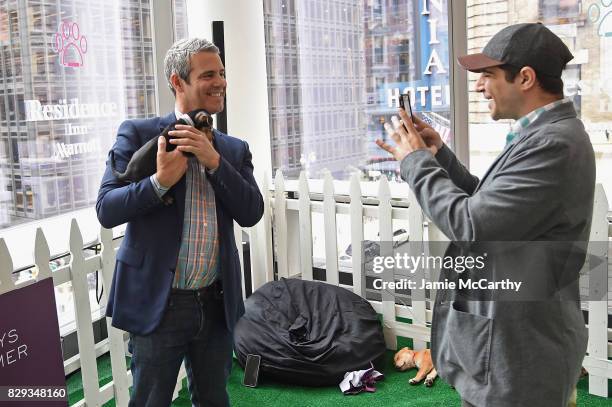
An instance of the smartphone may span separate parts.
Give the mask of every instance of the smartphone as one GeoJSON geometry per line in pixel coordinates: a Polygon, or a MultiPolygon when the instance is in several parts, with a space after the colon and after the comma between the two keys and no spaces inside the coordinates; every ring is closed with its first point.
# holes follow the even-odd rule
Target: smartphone
{"type": "Polygon", "coordinates": [[[399,100],[400,107],[402,108],[408,113],[411,118],[413,117],[413,113],[411,107],[411,105],[410,94],[401,94],[399,100]]]}
{"type": "Polygon", "coordinates": [[[257,387],[259,368],[260,366],[261,356],[259,355],[248,354],[246,359],[244,376],[243,379],[243,385],[249,387],[257,387]]]}

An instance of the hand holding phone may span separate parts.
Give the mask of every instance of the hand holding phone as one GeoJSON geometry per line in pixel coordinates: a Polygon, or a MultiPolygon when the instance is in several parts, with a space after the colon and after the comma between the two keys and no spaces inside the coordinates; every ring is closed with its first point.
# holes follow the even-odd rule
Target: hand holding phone
{"type": "Polygon", "coordinates": [[[411,106],[410,94],[401,94],[399,100],[400,107],[405,110],[408,115],[413,119],[413,114],[411,106]]]}

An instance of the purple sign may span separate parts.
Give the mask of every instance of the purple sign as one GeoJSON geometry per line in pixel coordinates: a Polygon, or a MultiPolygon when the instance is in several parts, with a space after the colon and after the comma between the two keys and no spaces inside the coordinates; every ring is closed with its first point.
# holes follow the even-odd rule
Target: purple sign
{"type": "Polygon", "coordinates": [[[47,278],[23,288],[15,289],[0,296],[0,405],[23,406],[67,406],[66,384],[52,277],[47,278]]]}

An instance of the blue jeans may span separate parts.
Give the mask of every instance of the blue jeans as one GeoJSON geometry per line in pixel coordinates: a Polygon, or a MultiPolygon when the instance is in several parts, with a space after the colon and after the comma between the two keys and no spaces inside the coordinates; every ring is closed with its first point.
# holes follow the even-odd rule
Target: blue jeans
{"type": "Polygon", "coordinates": [[[132,354],[131,367],[133,378],[133,385],[129,407],[167,407],[171,405],[180,366],[184,359],[189,385],[189,389],[193,406],[229,406],[229,399],[226,387],[232,364],[233,339],[225,324],[223,298],[219,288],[195,291],[189,290],[172,290],[162,321],[152,334],[144,336],[130,334],[129,349],[132,354]]]}

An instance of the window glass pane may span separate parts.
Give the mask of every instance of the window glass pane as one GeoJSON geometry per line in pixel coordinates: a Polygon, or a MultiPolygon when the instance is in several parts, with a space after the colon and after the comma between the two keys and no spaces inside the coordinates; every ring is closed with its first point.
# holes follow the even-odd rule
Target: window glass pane
{"type": "Polygon", "coordinates": [[[309,177],[319,177],[324,169],[329,169],[336,179],[346,179],[352,171],[359,170],[366,180],[384,175],[393,180],[399,176],[397,163],[388,161],[388,155],[374,144],[375,139],[387,137],[382,125],[397,113],[400,93],[412,94],[413,108],[434,125],[452,147],[449,118],[448,20],[446,1],[420,1],[406,0],[357,2],[346,0],[264,0],[264,17],[268,75],[270,120],[273,171],[280,168],[288,178],[297,178],[301,170],[305,170],[309,177]]]}
{"type": "MultiPolygon", "coordinates": [[[[583,122],[596,152],[597,182],[602,183],[608,196],[612,196],[612,17],[610,1],[546,0],[533,1],[517,0],[492,1],[486,0],[468,0],[468,52],[479,52],[493,35],[506,26],[518,22],[542,22],[565,42],[574,56],[563,73],[564,89],[565,96],[572,98],[579,117],[583,122]]],[[[473,90],[478,75],[469,73],[470,168],[475,175],[482,175],[503,148],[506,136],[512,122],[507,120],[495,122],[490,118],[487,100],[473,90]]]]}
{"type": "Polygon", "coordinates": [[[118,125],[126,118],[152,116],[155,84],[152,74],[152,51],[149,1],[100,2],[23,0],[19,1],[0,1],[0,154],[0,228],[60,214],[94,205],[108,150],[114,142],[118,125]]]}
{"type": "MultiPolygon", "coordinates": [[[[90,207],[95,204],[107,154],[115,139],[118,126],[126,118],[154,117],[155,83],[152,73],[153,60],[149,0],[128,0],[120,2],[93,2],[74,0],[22,0],[18,1],[0,1],[0,229],[90,207]]],[[[68,310],[58,307],[61,332],[65,332],[75,316],[68,310]]],[[[71,287],[56,290],[58,305],[70,301],[71,287]]],[[[95,296],[94,274],[89,276],[90,296],[95,296]]],[[[104,307],[91,309],[100,317],[104,307]]]]}
{"type": "Polygon", "coordinates": [[[173,0],[173,10],[175,37],[176,40],[188,37],[188,24],[187,13],[186,0],[173,0]]]}

